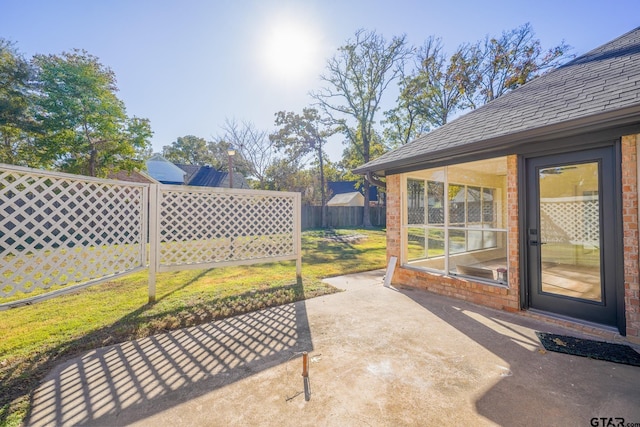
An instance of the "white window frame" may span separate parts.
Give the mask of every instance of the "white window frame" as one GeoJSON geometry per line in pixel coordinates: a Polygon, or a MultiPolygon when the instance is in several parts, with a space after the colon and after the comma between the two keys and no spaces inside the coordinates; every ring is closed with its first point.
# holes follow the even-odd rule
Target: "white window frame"
{"type": "MultiPolygon", "coordinates": [[[[508,259],[508,216],[504,216],[503,196],[507,189],[486,184],[469,183],[463,184],[455,182],[450,185],[464,186],[465,198],[465,210],[464,227],[450,226],[449,189],[449,166],[434,168],[444,171],[443,181],[438,181],[407,173],[401,175],[401,207],[402,211],[401,220],[401,245],[400,258],[402,267],[452,276],[458,276],[450,271],[450,230],[470,231],[495,232],[504,234],[504,242],[505,254],[508,259]],[[412,265],[408,259],[408,228],[421,228],[425,230],[438,228],[428,225],[428,181],[444,183],[444,223],[442,227],[444,234],[444,270],[429,267],[412,265]],[[408,207],[409,203],[408,180],[423,181],[424,197],[425,224],[408,224],[408,207]],[[467,199],[467,187],[475,187],[480,188],[481,196],[481,221],[476,228],[468,226],[467,199]],[[494,197],[496,204],[493,213],[495,217],[493,224],[504,224],[504,227],[484,227],[483,196],[484,189],[490,189],[494,191],[494,197]]],[[[484,250],[499,248],[497,244],[493,247],[469,250],[467,238],[465,238],[465,253],[471,253],[484,250]]],[[[496,280],[491,282],[497,284],[502,283],[496,280]]],[[[428,238],[426,232],[424,238],[428,238]]]]}

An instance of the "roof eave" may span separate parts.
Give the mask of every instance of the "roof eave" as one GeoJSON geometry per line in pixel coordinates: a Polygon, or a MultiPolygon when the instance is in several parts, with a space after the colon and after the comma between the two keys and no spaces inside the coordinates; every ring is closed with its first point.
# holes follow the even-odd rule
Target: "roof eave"
{"type": "Polygon", "coordinates": [[[456,147],[427,153],[409,158],[405,158],[381,163],[371,162],[351,171],[356,174],[364,175],[370,172],[380,176],[385,176],[387,171],[397,170],[418,169],[425,163],[442,162],[449,160],[453,163],[457,159],[482,150],[482,154],[486,157],[490,153],[503,151],[511,149],[515,152],[515,147],[525,144],[536,142],[541,140],[562,138],[591,132],[617,128],[624,128],[631,125],[640,124],[640,103],[632,106],[562,122],[486,139],[476,141],[456,147]]]}

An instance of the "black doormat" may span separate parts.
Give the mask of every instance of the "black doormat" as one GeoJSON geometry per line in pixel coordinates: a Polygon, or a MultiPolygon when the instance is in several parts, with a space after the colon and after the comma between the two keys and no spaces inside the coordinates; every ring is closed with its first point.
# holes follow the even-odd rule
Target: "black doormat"
{"type": "Polygon", "coordinates": [[[535,332],[546,350],[613,362],[635,366],[640,366],[640,354],[627,345],[602,342],[566,336],[540,332],[535,332]]]}

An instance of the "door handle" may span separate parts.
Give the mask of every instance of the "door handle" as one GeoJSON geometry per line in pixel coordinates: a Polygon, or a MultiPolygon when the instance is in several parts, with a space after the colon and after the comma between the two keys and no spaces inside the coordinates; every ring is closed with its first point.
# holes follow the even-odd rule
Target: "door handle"
{"type": "Polygon", "coordinates": [[[547,243],[546,242],[530,241],[530,244],[533,246],[543,245],[547,243]]]}

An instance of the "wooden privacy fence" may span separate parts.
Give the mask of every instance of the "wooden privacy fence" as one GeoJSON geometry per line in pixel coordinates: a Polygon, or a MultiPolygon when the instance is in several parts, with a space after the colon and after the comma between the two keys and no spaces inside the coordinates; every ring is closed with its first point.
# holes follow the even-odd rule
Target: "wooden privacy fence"
{"type": "MultiPolygon", "coordinates": [[[[327,206],[327,227],[357,227],[363,225],[364,207],[346,206],[327,206]]],[[[321,216],[322,206],[310,206],[306,205],[302,207],[302,230],[322,227],[322,220],[321,216]]],[[[384,227],[386,224],[386,208],[383,206],[371,206],[370,211],[371,225],[384,227]]]]}
{"type": "Polygon", "coordinates": [[[300,193],[177,186],[125,182],[50,172],[0,164],[0,310],[36,302],[149,268],[149,300],[154,301],[156,272],[290,260],[296,260],[296,275],[301,276],[300,193]],[[32,292],[38,295],[20,299],[15,297],[32,292]]]}

